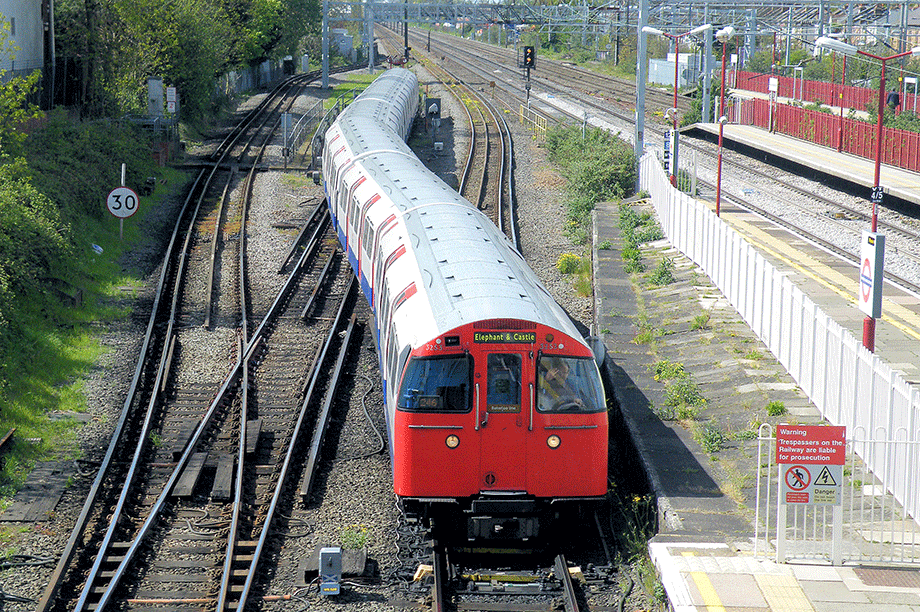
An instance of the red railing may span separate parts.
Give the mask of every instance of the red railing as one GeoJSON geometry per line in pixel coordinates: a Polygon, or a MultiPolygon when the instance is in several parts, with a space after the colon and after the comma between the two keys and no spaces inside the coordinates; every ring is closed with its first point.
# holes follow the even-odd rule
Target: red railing
{"type": "MultiPolygon", "coordinates": [[[[877,124],[843,118],[838,115],[824,113],[786,104],[776,104],[774,108],[773,127],[776,132],[832,148],[873,160],[875,159],[875,137],[877,124]]],[[[913,171],[920,171],[920,133],[883,127],[883,145],[880,158],[883,163],[913,171]]],[[[770,104],[767,100],[755,99],[742,102],[740,112],[733,113],[740,124],[754,125],[769,130],[770,104]]]]}
{"type": "MultiPolygon", "coordinates": [[[[777,76],[778,82],[778,96],[800,100],[807,103],[814,102],[862,111],[866,110],[868,102],[876,103],[878,99],[878,89],[848,86],[832,83],[799,79],[791,77],[777,76]]],[[[764,93],[768,93],[769,79],[772,75],[766,74],[738,71],[735,77],[734,82],[737,89],[764,93]]],[[[901,109],[913,111],[915,94],[902,92],[901,109]]]]}

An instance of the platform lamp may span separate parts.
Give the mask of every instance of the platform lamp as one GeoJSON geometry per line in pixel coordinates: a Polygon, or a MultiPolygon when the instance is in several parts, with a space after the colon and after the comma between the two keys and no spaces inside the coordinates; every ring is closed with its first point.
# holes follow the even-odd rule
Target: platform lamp
{"type": "Polygon", "coordinates": [[[726,63],[726,48],[729,41],[733,38],[735,31],[732,26],[727,26],[717,31],[715,35],[716,39],[722,43],[722,62],[720,104],[719,116],[718,120],[719,126],[719,131],[717,165],[716,206],[716,215],[720,216],[721,183],[722,169],[723,141],[723,131],[724,125],[727,121],[725,114],[725,85],[726,63]]]}
{"type": "MultiPolygon", "coordinates": [[[[910,55],[916,57],[920,57],[920,45],[908,51],[885,57],[875,55],[859,49],[855,46],[830,37],[820,37],[815,42],[816,48],[829,50],[849,56],[862,55],[877,60],[881,62],[881,69],[879,89],[878,112],[876,131],[874,170],[874,181],[871,196],[872,212],[871,233],[877,232],[878,207],[884,197],[880,183],[880,172],[883,128],[883,113],[885,102],[885,87],[886,61],[910,55]]],[[[863,346],[874,353],[875,341],[875,317],[868,316],[864,319],[863,332],[863,346]]]]}
{"type": "Polygon", "coordinates": [[[698,34],[711,29],[712,24],[704,24],[682,34],[670,34],[659,29],[648,26],[642,27],[642,32],[648,34],[656,35],[668,38],[674,41],[675,55],[674,96],[673,107],[669,112],[671,115],[673,123],[674,139],[675,147],[672,153],[670,168],[670,179],[672,186],[676,187],[677,183],[677,121],[677,102],[679,81],[678,80],[679,56],[679,39],[685,36],[698,34]]]}

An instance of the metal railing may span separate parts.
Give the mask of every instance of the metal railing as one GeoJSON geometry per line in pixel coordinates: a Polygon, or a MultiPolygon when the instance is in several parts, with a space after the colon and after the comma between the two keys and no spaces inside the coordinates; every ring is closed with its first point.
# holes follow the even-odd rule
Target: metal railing
{"type": "Polygon", "coordinates": [[[542,142],[545,142],[548,123],[548,118],[538,112],[523,105],[520,105],[519,112],[519,120],[522,125],[526,125],[528,130],[532,131],[534,135],[534,139],[538,139],[542,142]]]}
{"type": "MultiPolygon", "coordinates": [[[[847,452],[843,472],[842,493],[839,505],[780,504],[780,470],[775,462],[776,435],[769,424],[763,424],[760,430],[758,445],[758,474],[756,491],[755,556],[774,556],[778,564],[793,559],[825,561],[833,563],[920,563],[920,527],[905,511],[885,482],[898,473],[902,478],[907,476],[897,465],[915,464],[920,453],[920,429],[912,433],[901,427],[891,435],[881,428],[871,434],[858,427],[847,440],[847,452]],[[876,454],[882,473],[873,472],[861,457],[876,454]]],[[[920,482],[908,477],[905,486],[908,497],[916,498],[920,489],[920,482]]]]}

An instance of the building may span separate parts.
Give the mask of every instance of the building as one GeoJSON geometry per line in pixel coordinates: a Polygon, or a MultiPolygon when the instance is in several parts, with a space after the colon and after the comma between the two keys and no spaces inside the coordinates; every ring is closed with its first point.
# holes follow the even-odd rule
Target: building
{"type": "Polygon", "coordinates": [[[9,25],[10,37],[18,49],[14,57],[0,52],[0,69],[7,72],[7,77],[18,74],[29,73],[36,69],[43,69],[45,62],[45,49],[48,42],[45,38],[44,15],[50,14],[51,6],[50,0],[43,2],[25,2],[21,0],[0,0],[0,18],[9,25]]]}

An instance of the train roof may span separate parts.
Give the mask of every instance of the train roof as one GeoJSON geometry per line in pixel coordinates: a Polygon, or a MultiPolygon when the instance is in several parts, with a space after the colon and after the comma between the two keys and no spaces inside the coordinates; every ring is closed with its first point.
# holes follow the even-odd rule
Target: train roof
{"type": "MultiPolygon", "coordinates": [[[[551,296],[511,243],[485,215],[428,169],[393,131],[382,127],[373,119],[356,112],[340,116],[339,127],[357,161],[402,214],[401,219],[418,264],[436,328],[442,332],[472,322],[496,319],[520,319],[546,324],[576,338],[582,338],[571,320],[551,296]]],[[[431,338],[416,338],[418,344],[431,338]]]]}

